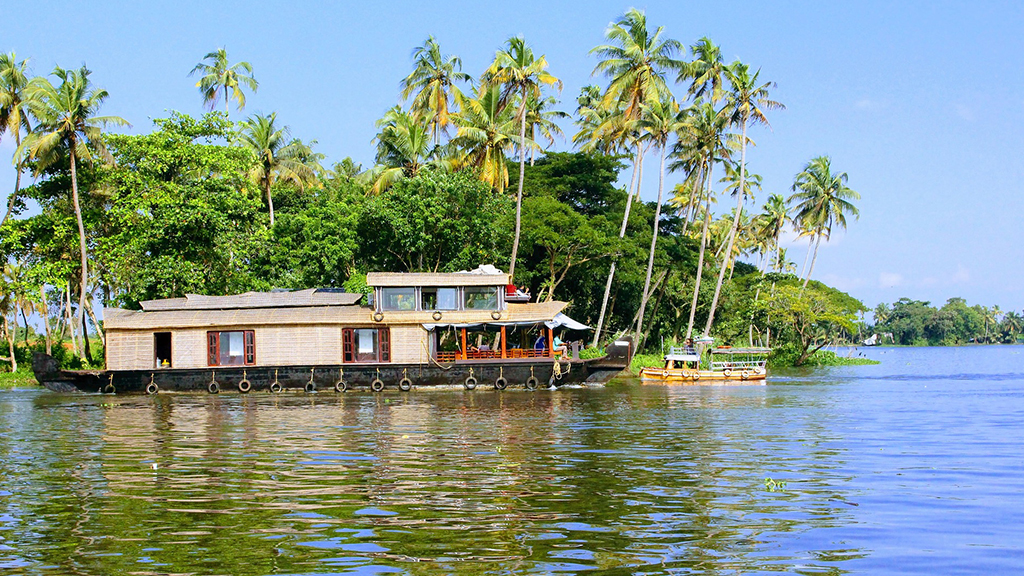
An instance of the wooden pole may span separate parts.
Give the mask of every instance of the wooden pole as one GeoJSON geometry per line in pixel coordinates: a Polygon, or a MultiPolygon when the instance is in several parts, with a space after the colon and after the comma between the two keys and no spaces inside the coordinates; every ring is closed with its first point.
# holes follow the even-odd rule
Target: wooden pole
{"type": "Polygon", "coordinates": [[[462,359],[464,360],[468,359],[467,336],[467,331],[465,328],[461,328],[461,333],[462,359]]]}
{"type": "Polygon", "coordinates": [[[547,328],[547,353],[548,357],[554,357],[553,335],[553,331],[551,328],[547,328]]]}
{"type": "Polygon", "coordinates": [[[506,327],[501,325],[500,329],[501,347],[501,358],[503,359],[507,358],[506,333],[506,327]]]}

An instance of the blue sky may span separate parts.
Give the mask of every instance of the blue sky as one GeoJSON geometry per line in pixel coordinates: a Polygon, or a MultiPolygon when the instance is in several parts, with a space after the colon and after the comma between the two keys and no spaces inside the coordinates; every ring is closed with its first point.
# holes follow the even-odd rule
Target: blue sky
{"type": "MultiPolygon", "coordinates": [[[[705,34],[721,46],[727,60],[738,59],[761,68],[763,78],[777,82],[776,96],[788,109],[771,115],[772,130],[756,129],[750,134],[759,145],[749,153],[750,168],[764,177],[759,206],[770,193],[788,193],[794,176],[813,155],[831,154],[834,167],[849,173],[849,186],[861,193],[861,218],[821,248],[814,276],[850,292],[870,305],[904,296],[940,303],[953,296],[1006,309],[1024,309],[1021,232],[1024,110],[1023,37],[1024,6],[1010,2],[738,2],[674,2],[633,3],[647,12],[650,24],[664,26],[668,35],[689,45],[705,34]]],[[[571,111],[581,86],[603,80],[589,76],[596,62],[587,52],[602,41],[606,26],[632,4],[599,1],[576,4],[528,1],[515,3],[459,2],[336,3],[320,2],[35,2],[0,6],[0,19],[9,23],[0,37],[0,49],[30,58],[35,74],[88,63],[96,84],[111,92],[103,113],[121,115],[133,124],[132,132],[144,132],[168,110],[201,113],[200,97],[187,73],[209,51],[225,45],[232,60],[251,61],[261,86],[242,114],[276,111],[297,137],[315,140],[331,162],[350,156],[367,166],[372,162],[374,121],[398,99],[398,81],[411,70],[411,50],[432,33],[445,51],[461,55],[465,71],[478,76],[505,38],[522,33],[537,52],[547,55],[552,73],[564,80],[563,109],[571,111]]],[[[657,191],[656,171],[645,171],[644,197],[653,200],[657,191]]],[[[0,163],[0,191],[13,189],[14,174],[0,163]]],[[[794,245],[789,258],[801,265],[805,249],[794,245]]],[[[0,156],[8,158],[12,147],[9,138],[0,143],[0,156]]]]}

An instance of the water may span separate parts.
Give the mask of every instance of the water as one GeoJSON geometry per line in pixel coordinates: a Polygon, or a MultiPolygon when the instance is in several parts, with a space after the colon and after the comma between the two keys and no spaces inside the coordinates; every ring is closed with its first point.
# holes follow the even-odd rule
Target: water
{"type": "Polygon", "coordinates": [[[155,397],[64,396],[37,390],[0,392],[0,572],[31,574],[463,574],[575,573],[593,569],[615,574],[716,574],[793,573],[1008,574],[1024,567],[1024,347],[861,349],[883,365],[787,372],[764,386],[651,386],[625,380],[603,388],[544,391],[431,391],[302,395],[162,395],[155,397]],[[771,490],[766,478],[785,485],[771,490]]]}

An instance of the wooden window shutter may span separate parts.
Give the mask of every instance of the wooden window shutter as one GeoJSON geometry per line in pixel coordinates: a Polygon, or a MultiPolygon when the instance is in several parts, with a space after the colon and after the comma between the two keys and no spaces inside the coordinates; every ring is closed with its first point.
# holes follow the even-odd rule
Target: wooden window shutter
{"type": "Polygon", "coordinates": [[[343,329],[343,362],[348,363],[354,361],[353,354],[353,334],[352,329],[343,329]]]}
{"type": "Polygon", "coordinates": [[[244,339],[245,353],[244,364],[255,364],[255,354],[254,331],[250,330],[244,332],[244,339]]]}
{"type": "Polygon", "coordinates": [[[380,362],[390,362],[390,347],[389,328],[383,328],[379,330],[380,358],[380,362]]]}
{"type": "Polygon", "coordinates": [[[208,332],[208,366],[215,366],[219,365],[219,351],[218,332],[208,332]]]}

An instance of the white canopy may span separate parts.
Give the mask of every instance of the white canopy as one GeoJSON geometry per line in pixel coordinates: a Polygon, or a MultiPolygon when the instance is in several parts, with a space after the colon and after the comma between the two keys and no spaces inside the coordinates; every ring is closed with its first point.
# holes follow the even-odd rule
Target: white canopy
{"type": "MultiPolygon", "coordinates": [[[[496,327],[503,327],[531,326],[541,323],[535,320],[530,321],[502,321],[471,323],[441,323],[423,324],[424,329],[428,330],[454,328],[458,329],[465,328],[478,328],[491,326],[496,327]]],[[[572,330],[589,330],[590,327],[576,321],[561,313],[557,313],[552,320],[544,321],[543,324],[547,327],[553,329],[560,327],[572,330]]]]}

